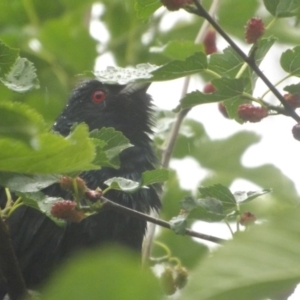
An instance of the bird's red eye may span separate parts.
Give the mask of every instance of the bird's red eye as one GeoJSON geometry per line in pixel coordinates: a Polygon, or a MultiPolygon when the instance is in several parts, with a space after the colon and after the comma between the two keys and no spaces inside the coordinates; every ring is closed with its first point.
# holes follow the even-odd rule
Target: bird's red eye
{"type": "Polygon", "coordinates": [[[106,96],[106,93],[102,90],[97,90],[93,92],[92,97],[93,102],[97,104],[103,102],[106,96]]]}

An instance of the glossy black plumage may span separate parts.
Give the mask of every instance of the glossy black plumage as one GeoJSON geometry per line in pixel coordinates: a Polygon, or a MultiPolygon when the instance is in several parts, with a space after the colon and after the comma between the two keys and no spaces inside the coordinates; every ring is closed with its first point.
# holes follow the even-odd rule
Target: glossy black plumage
{"type": "MultiPolygon", "coordinates": [[[[147,170],[154,169],[156,162],[150,139],[152,122],[151,98],[146,93],[147,86],[142,84],[114,85],[106,85],[96,80],[90,80],[83,83],[74,90],[65,108],[54,124],[53,130],[65,136],[69,133],[72,126],[76,123],[86,122],[90,130],[106,127],[112,127],[122,132],[130,141],[133,146],[120,153],[121,166],[119,169],[103,168],[99,170],[85,172],[80,175],[86,182],[89,188],[94,189],[98,187],[103,188],[103,182],[107,179],[115,176],[128,178],[137,181],[141,180],[141,173],[147,170]],[[93,102],[94,92],[99,90],[106,95],[104,101],[100,103],[93,102]]],[[[104,210],[97,214],[85,219],[79,223],[69,223],[64,228],[56,226],[52,221],[39,212],[29,207],[20,207],[11,216],[8,221],[14,247],[28,288],[36,289],[47,279],[54,267],[78,249],[96,246],[106,242],[123,244],[140,251],[146,228],[146,222],[142,220],[125,215],[112,210],[104,210]]],[[[126,206],[147,213],[152,209],[160,208],[159,191],[159,186],[152,186],[147,189],[142,189],[132,194],[127,194],[117,191],[109,191],[105,197],[126,206]]],[[[67,198],[71,197],[56,184],[43,190],[47,195],[67,198]]],[[[4,285],[0,283],[0,300],[5,290],[4,285]]]]}

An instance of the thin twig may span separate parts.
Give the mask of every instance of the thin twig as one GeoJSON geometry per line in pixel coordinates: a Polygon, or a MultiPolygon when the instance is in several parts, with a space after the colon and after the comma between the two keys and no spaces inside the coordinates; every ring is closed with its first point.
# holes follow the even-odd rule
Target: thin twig
{"type": "Polygon", "coordinates": [[[215,29],[227,42],[237,53],[249,66],[266,85],[278,99],[281,102],[288,114],[291,117],[298,122],[300,122],[300,118],[293,108],[290,106],[281,94],[273,84],[269,80],[259,68],[256,64],[254,59],[248,56],[242,51],[219,25],[203,7],[198,0],[193,0],[198,10],[194,10],[193,13],[204,18],[212,25],[215,29]]]}
{"type": "MultiPolygon", "coordinates": [[[[162,220],[140,212],[129,208],[114,202],[102,196],[100,199],[103,201],[103,205],[108,208],[111,208],[115,210],[140,219],[145,220],[147,221],[168,229],[171,229],[171,226],[169,222],[162,220]]],[[[184,234],[194,237],[220,244],[226,241],[226,240],[212,236],[193,231],[194,230],[186,229],[184,234]]]]}

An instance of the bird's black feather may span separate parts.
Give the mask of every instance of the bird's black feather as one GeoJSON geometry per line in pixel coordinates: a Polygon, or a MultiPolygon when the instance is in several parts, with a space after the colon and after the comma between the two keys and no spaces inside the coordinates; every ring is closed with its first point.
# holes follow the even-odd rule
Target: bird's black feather
{"type": "MultiPolygon", "coordinates": [[[[146,92],[147,85],[138,84],[118,85],[108,85],[95,80],[82,82],[73,92],[65,108],[54,124],[53,130],[65,136],[69,134],[73,125],[83,122],[87,124],[90,130],[106,127],[112,127],[121,132],[128,138],[133,146],[124,150],[120,154],[120,168],[116,169],[104,167],[98,170],[84,172],[80,175],[90,189],[104,188],[104,181],[113,177],[123,177],[140,182],[142,172],[154,169],[157,162],[152,146],[151,138],[152,116],[151,98],[146,92]],[[93,102],[93,93],[99,90],[105,93],[104,102],[98,103],[93,102]]],[[[77,250],[100,245],[104,243],[120,243],[136,250],[140,251],[146,228],[146,222],[112,210],[104,210],[77,223],[69,223],[64,227],[59,227],[39,211],[24,206],[17,209],[7,221],[15,250],[27,287],[34,289],[43,284],[58,264],[66,259],[77,250]]],[[[147,213],[152,209],[159,209],[160,205],[159,192],[160,188],[155,184],[146,189],[141,189],[132,194],[111,190],[105,195],[108,199],[136,210],[147,213]]],[[[71,196],[61,189],[57,183],[43,190],[46,195],[66,198],[71,196]]],[[[5,290],[3,283],[0,287],[0,299],[5,290]]]]}

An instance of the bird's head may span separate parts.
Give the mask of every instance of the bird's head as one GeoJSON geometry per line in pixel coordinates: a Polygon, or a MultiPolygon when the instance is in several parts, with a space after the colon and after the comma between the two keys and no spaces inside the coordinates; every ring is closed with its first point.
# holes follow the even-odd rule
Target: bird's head
{"type": "Polygon", "coordinates": [[[149,83],[130,83],[126,85],[115,85],[105,84],[97,80],[89,80],[81,83],[72,93],[68,101],[66,106],[54,124],[53,129],[63,135],[67,135],[74,124],[83,122],[88,125],[90,130],[97,129],[104,127],[113,127],[117,130],[121,131],[134,143],[136,139],[140,139],[139,135],[151,133],[151,117],[152,113],[151,104],[151,97],[146,93],[149,83]]]}

